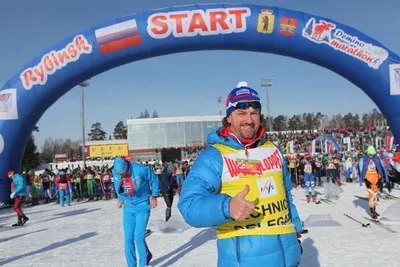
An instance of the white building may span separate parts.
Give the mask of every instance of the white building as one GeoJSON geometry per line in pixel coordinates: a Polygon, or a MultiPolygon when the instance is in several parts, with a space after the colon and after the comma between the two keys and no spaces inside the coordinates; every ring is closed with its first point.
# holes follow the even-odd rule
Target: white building
{"type": "Polygon", "coordinates": [[[215,130],[222,126],[222,122],[223,116],[192,116],[190,117],[171,117],[159,118],[137,119],[131,119],[127,120],[128,144],[129,154],[135,158],[143,160],[158,159],[165,160],[162,151],[170,150],[168,154],[178,154],[177,150],[181,151],[181,156],[167,156],[167,158],[180,158],[184,157],[182,148],[189,147],[202,146],[206,145],[208,133],[212,130],[215,130]]]}

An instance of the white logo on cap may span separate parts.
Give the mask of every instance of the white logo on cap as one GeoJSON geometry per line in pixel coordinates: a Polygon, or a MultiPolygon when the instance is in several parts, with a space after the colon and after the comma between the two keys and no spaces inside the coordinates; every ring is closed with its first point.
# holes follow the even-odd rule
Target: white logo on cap
{"type": "Polygon", "coordinates": [[[250,90],[246,89],[241,89],[236,92],[236,96],[242,95],[245,94],[250,94],[250,90]]]}

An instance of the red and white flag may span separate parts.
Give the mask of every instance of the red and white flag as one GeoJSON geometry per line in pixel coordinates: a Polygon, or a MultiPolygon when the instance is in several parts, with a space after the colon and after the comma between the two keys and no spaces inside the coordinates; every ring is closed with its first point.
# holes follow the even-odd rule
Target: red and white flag
{"type": "Polygon", "coordinates": [[[102,28],[95,31],[96,40],[99,46],[100,51],[102,54],[106,54],[124,49],[142,44],[142,40],[138,31],[137,23],[135,19],[123,22],[102,28]]]}

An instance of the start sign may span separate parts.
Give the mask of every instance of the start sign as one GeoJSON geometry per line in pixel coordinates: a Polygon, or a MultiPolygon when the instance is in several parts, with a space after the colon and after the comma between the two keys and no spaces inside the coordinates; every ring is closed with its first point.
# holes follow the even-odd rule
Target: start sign
{"type": "Polygon", "coordinates": [[[210,35],[225,34],[245,32],[247,28],[246,20],[251,14],[251,10],[248,8],[220,8],[216,9],[199,10],[185,11],[180,11],[164,13],[157,13],[150,16],[147,22],[148,23],[147,30],[150,36],[156,39],[161,39],[169,37],[171,33],[176,37],[190,37],[198,35],[210,35]]]}

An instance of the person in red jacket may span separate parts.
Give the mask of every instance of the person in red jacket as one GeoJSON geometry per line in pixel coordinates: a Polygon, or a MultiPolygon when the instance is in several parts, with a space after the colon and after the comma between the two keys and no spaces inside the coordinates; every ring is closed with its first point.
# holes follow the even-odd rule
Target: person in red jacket
{"type": "Polygon", "coordinates": [[[59,195],[61,206],[62,207],[64,207],[64,194],[66,197],[66,201],[68,206],[71,206],[70,201],[69,187],[68,184],[71,180],[71,177],[67,175],[67,173],[63,170],[61,170],[56,178],[56,184],[58,185],[59,191],[59,195]]]}

